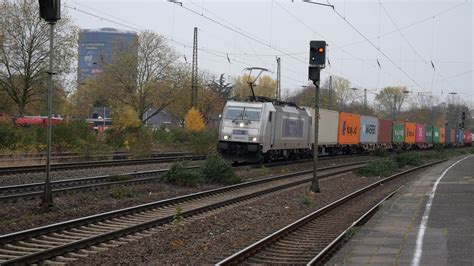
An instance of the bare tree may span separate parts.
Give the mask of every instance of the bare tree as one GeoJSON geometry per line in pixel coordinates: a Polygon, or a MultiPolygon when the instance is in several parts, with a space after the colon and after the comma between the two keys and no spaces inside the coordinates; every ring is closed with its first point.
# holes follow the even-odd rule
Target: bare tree
{"type": "Polygon", "coordinates": [[[184,67],[176,63],[177,56],[172,48],[168,45],[163,37],[153,32],[146,31],[140,33],[135,43],[127,49],[121,49],[122,52],[116,53],[110,62],[106,62],[105,71],[98,77],[99,83],[103,90],[107,91],[110,98],[110,104],[117,106],[129,106],[135,111],[142,122],[145,122],[162,111],[174,101],[173,93],[176,86],[183,82],[188,73],[184,67]],[[154,110],[152,113],[146,113],[152,108],[154,110]],[[149,114],[144,117],[145,113],[149,114]]]}
{"type": "MultiPolygon", "coordinates": [[[[49,29],[47,24],[40,19],[38,2],[34,0],[14,1],[10,0],[6,0],[0,3],[1,14],[0,27],[2,30],[0,46],[0,88],[16,105],[20,116],[24,115],[28,104],[41,99],[41,95],[45,88],[45,79],[47,76],[47,71],[49,55],[49,29]]],[[[68,16],[63,13],[61,20],[57,23],[55,37],[55,56],[54,69],[57,74],[56,79],[59,79],[59,75],[69,73],[72,69],[72,62],[76,49],[76,30],[68,16]]]]}

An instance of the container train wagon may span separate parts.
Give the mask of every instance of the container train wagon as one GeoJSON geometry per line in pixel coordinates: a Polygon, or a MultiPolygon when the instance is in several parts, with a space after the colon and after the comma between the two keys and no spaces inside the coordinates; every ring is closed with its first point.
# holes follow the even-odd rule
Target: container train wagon
{"type": "MultiPolygon", "coordinates": [[[[314,108],[299,107],[294,104],[276,101],[270,102],[250,102],[228,101],[224,108],[219,128],[219,135],[218,150],[226,158],[232,161],[255,161],[311,157],[314,144],[314,108]]],[[[471,132],[410,122],[393,121],[374,117],[320,109],[318,135],[318,148],[320,153],[329,155],[358,153],[378,149],[394,150],[427,149],[436,145],[443,145],[458,146],[471,145],[472,139],[471,132]]]]}

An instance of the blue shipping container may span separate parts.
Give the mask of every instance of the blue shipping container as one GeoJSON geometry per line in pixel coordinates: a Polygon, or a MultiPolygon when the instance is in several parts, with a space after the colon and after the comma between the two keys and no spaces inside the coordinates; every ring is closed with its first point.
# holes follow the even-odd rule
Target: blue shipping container
{"type": "Polygon", "coordinates": [[[464,142],[464,132],[462,130],[458,130],[457,133],[457,137],[456,137],[458,145],[459,144],[463,144],[464,142]]]}
{"type": "Polygon", "coordinates": [[[360,126],[361,130],[360,137],[360,143],[377,143],[378,139],[379,129],[379,122],[378,118],[374,117],[366,116],[361,116],[360,119],[360,126]]]}

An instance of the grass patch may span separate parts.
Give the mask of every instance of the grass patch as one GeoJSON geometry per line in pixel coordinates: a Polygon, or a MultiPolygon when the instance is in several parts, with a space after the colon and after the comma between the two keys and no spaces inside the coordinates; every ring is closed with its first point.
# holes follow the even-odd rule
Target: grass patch
{"type": "Polygon", "coordinates": [[[419,153],[404,153],[402,154],[400,154],[396,155],[394,159],[400,168],[405,166],[407,165],[418,166],[422,164],[423,164],[423,160],[419,153]]]}
{"type": "Polygon", "coordinates": [[[389,159],[384,159],[382,160],[374,161],[370,162],[364,167],[357,171],[358,174],[365,176],[388,176],[395,172],[398,168],[398,164],[394,161],[389,159]]]}
{"type": "Polygon", "coordinates": [[[132,187],[114,187],[113,189],[112,187],[111,195],[112,197],[117,199],[126,198],[132,198],[137,197],[139,193],[138,193],[136,189],[132,187]]]}

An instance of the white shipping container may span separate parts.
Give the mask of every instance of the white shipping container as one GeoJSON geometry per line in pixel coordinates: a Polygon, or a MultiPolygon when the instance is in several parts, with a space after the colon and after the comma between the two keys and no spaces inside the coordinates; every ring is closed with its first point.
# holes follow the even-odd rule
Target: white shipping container
{"type": "MultiPolygon", "coordinates": [[[[320,108],[319,112],[320,114],[319,122],[318,137],[318,141],[319,145],[333,145],[337,144],[338,129],[339,119],[339,112],[331,110],[323,109],[320,108]]],[[[313,129],[315,124],[314,113],[314,109],[309,107],[311,115],[313,118],[313,129]]],[[[311,133],[312,138],[314,141],[314,128],[311,133]]]]}

